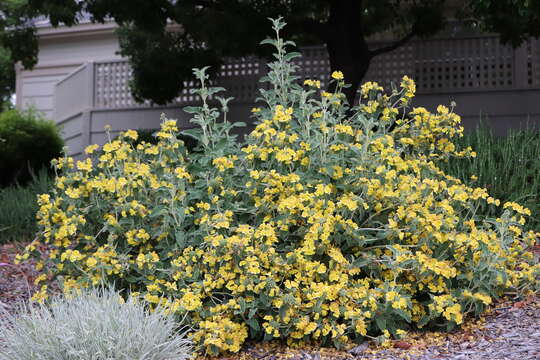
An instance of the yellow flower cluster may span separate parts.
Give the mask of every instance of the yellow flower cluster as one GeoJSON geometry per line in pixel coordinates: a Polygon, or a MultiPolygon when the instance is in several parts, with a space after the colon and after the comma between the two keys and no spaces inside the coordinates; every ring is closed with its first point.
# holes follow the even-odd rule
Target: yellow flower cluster
{"type": "Polygon", "coordinates": [[[320,80],[315,80],[307,79],[304,81],[304,85],[305,85],[317,88],[318,89],[320,89],[321,85],[321,84],[320,80]]]}
{"type": "Polygon", "coordinates": [[[361,87],[361,94],[363,98],[367,98],[372,90],[375,93],[377,93],[384,90],[381,86],[379,86],[377,82],[365,82],[361,87]]]}
{"type": "MultiPolygon", "coordinates": [[[[237,158],[236,156],[231,156],[227,157],[220,157],[213,159],[212,163],[220,172],[224,172],[225,170],[234,168],[234,161],[238,159],[237,158]]],[[[185,177],[187,177],[182,173],[182,174],[178,176],[185,177]]]]}
{"type": "Polygon", "coordinates": [[[291,120],[293,111],[293,108],[288,107],[290,108],[285,109],[282,105],[276,105],[275,110],[274,119],[273,117],[274,122],[287,122],[291,120]]]}
{"type": "Polygon", "coordinates": [[[344,78],[344,76],[342,72],[340,71],[334,71],[333,73],[332,71],[331,77],[336,80],[343,80],[344,78]]]}
{"type": "Polygon", "coordinates": [[[199,324],[200,330],[194,336],[193,340],[201,343],[206,347],[210,349],[219,349],[222,351],[238,352],[248,335],[247,329],[245,325],[232,322],[232,321],[227,318],[217,316],[209,320],[203,321],[199,324]]]}
{"type": "MultiPolygon", "coordinates": [[[[540,268],[529,249],[539,235],[522,229],[529,211],[514,203],[507,203],[499,219],[480,219],[473,210],[483,204],[499,205],[484,189],[473,188],[441,172],[434,160],[472,155],[472,149],[457,150],[452,140],[462,133],[459,116],[442,106],[434,114],[423,108],[406,109],[416,89],[413,81],[405,76],[397,93],[387,96],[375,82],[363,85],[362,94],[370,97],[351,118],[346,117],[347,104],[332,101],[341,97],[339,91],[328,98],[307,89],[293,89],[293,77],[272,75],[270,79],[283,79],[267,97],[266,109],[252,112],[258,123],[241,148],[231,141],[205,141],[201,152],[187,154],[174,121],[164,120],[155,146],[144,142],[132,145],[138,134],[131,130],[104,145],[101,150],[93,146],[86,151],[94,156],[94,162],[59,159],[54,195],[39,196],[39,236],[19,259],[43,255],[36,250],[44,243],[50,250],[45,256],[44,275],[60,278],[66,291],[106,281],[133,290],[150,302],[182,316],[191,325],[200,353],[237,352],[248,337],[257,340],[284,339],[290,344],[313,340],[340,346],[350,341],[361,341],[365,336],[400,337],[410,326],[428,326],[433,323],[460,324],[468,313],[479,311],[508,288],[526,289],[537,283],[540,268]],[[396,125],[390,133],[382,126],[372,127],[379,120],[396,125]],[[409,115],[395,118],[406,110],[409,115]]],[[[203,123],[206,133],[220,134],[219,121],[203,123]]],[[[208,108],[201,107],[195,118],[202,122],[208,108]]],[[[34,295],[38,301],[46,298],[46,286],[34,295]]],[[[344,75],[336,71],[331,77],[340,81],[344,75]]]]}

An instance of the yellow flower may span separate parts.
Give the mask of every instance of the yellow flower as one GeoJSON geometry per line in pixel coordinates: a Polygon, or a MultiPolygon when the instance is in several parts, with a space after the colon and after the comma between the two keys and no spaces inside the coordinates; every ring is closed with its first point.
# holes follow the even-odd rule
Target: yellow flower
{"type": "Polygon", "coordinates": [[[88,268],[92,268],[96,266],[97,264],[97,260],[93,257],[89,257],[86,262],[86,264],[88,268]]]}
{"type": "Polygon", "coordinates": [[[31,300],[38,303],[44,303],[44,301],[48,298],[47,289],[47,285],[42,285],[41,289],[32,296],[31,300]]]}
{"type": "Polygon", "coordinates": [[[332,97],[333,93],[328,92],[326,91],[322,91],[321,94],[321,96],[325,98],[329,98],[332,97]]]}
{"type": "Polygon", "coordinates": [[[364,336],[367,335],[367,327],[365,321],[361,319],[360,319],[356,321],[355,326],[355,331],[360,334],[364,336]]]}
{"type": "Polygon", "coordinates": [[[123,133],[123,135],[124,137],[129,138],[133,140],[137,140],[138,136],[138,135],[137,131],[133,130],[128,130],[123,133]]]}
{"type": "Polygon", "coordinates": [[[344,79],[344,75],[343,74],[341,71],[334,71],[331,75],[332,78],[338,80],[342,80],[344,79]]]}
{"type": "Polygon", "coordinates": [[[90,159],[89,158],[83,161],[77,161],[77,167],[79,170],[88,171],[88,172],[92,170],[92,163],[90,159]]]}
{"type": "Polygon", "coordinates": [[[115,140],[115,141],[107,143],[103,146],[103,151],[107,153],[115,151],[119,149],[120,147],[120,142],[115,140]]]}
{"type": "Polygon", "coordinates": [[[339,133],[347,134],[351,136],[354,136],[354,132],[352,127],[349,125],[337,124],[335,127],[336,132],[339,133]]]}
{"type": "Polygon", "coordinates": [[[175,173],[178,179],[186,179],[191,180],[191,175],[186,171],[185,167],[179,167],[175,169],[175,173]]]}
{"type": "Polygon", "coordinates": [[[169,132],[164,131],[160,131],[156,133],[156,137],[164,139],[168,139],[173,137],[173,135],[169,132]]]}
{"type": "Polygon", "coordinates": [[[406,97],[403,99],[409,99],[413,97],[414,97],[416,90],[416,85],[414,81],[407,76],[403,76],[402,80],[400,84],[400,85],[405,92],[404,96],[406,97]]]}
{"type": "Polygon", "coordinates": [[[195,295],[192,291],[188,291],[181,297],[180,302],[181,306],[183,306],[186,310],[190,311],[194,311],[202,306],[202,303],[199,295],[195,295]]]}
{"type": "Polygon", "coordinates": [[[491,297],[485,294],[481,293],[476,293],[472,296],[475,298],[481,301],[486,305],[490,305],[492,302],[492,301],[491,297]]]}
{"type": "Polygon", "coordinates": [[[371,90],[372,91],[383,91],[384,89],[380,86],[379,86],[377,82],[365,82],[361,87],[361,95],[365,98],[367,98],[371,90]]]}
{"type": "Polygon", "coordinates": [[[44,274],[42,274],[38,276],[34,279],[34,284],[37,285],[41,282],[47,280],[47,276],[44,274]]]}
{"type": "Polygon", "coordinates": [[[321,84],[320,80],[312,80],[308,79],[304,81],[304,85],[305,85],[317,88],[318,89],[320,89],[321,85],[321,84]]]}
{"type": "Polygon", "coordinates": [[[235,156],[230,156],[226,157],[220,157],[213,159],[212,163],[220,172],[224,172],[227,168],[228,169],[234,168],[234,161],[238,158],[235,156]]]}
{"type": "Polygon", "coordinates": [[[291,120],[293,111],[293,108],[289,108],[285,109],[282,105],[277,105],[275,108],[275,112],[273,120],[277,122],[287,122],[291,120]]]}
{"type": "Polygon", "coordinates": [[[157,304],[160,302],[160,297],[156,295],[153,295],[149,293],[147,293],[144,297],[144,299],[150,303],[157,304]]]}
{"type": "Polygon", "coordinates": [[[96,151],[99,147],[97,144],[92,144],[94,145],[90,145],[85,148],[85,153],[87,154],[91,154],[96,151]]]}
{"type": "Polygon", "coordinates": [[[65,194],[71,198],[73,199],[77,199],[80,197],[81,193],[80,189],[76,189],[69,187],[65,190],[65,194]]]}

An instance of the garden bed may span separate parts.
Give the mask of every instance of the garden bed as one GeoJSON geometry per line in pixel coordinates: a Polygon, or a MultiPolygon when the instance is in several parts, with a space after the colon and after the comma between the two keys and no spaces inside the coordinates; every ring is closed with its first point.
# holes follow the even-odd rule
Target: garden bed
{"type": "Polygon", "coordinates": [[[412,333],[402,340],[391,341],[384,346],[366,343],[345,351],[339,351],[335,349],[315,347],[292,349],[277,343],[255,344],[247,345],[244,350],[232,357],[223,357],[222,360],[278,360],[282,359],[297,360],[334,360],[338,359],[395,360],[459,360],[508,359],[531,360],[540,358],[540,330],[537,326],[540,322],[540,297],[532,296],[520,301],[510,300],[498,304],[479,319],[471,319],[461,328],[451,333],[437,332],[422,332],[412,333]]]}
{"type": "MultiPolygon", "coordinates": [[[[351,359],[375,359],[386,360],[405,359],[418,360],[451,359],[517,359],[521,360],[536,359],[540,358],[540,330],[537,326],[540,322],[540,297],[532,296],[524,300],[501,302],[479,320],[470,320],[460,329],[451,333],[412,333],[403,340],[389,342],[386,347],[364,344],[345,351],[340,351],[328,348],[310,347],[299,349],[291,349],[276,342],[266,343],[254,343],[246,345],[242,351],[232,357],[224,357],[223,360],[277,360],[281,359],[302,360],[351,359]]],[[[19,247],[12,244],[0,246],[0,305],[3,310],[11,311],[16,308],[17,303],[27,301],[30,293],[37,290],[33,282],[37,274],[28,263],[15,266],[14,259],[19,247]]]]}

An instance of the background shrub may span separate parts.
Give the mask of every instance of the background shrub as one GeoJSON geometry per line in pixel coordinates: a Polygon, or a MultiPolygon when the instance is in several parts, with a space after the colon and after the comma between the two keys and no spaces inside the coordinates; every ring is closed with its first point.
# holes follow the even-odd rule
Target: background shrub
{"type": "MultiPolygon", "coordinates": [[[[528,226],[536,231],[540,231],[540,130],[534,128],[516,131],[512,129],[506,137],[495,136],[485,122],[477,128],[456,141],[456,145],[464,147],[471,146],[476,150],[477,156],[473,158],[450,159],[440,164],[442,170],[472,186],[484,187],[488,189],[490,195],[504,202],[511,201],[518,202],[531,210],[532,214],[529,221],[528,226]]],[[[497,209],[493,207],[481,205],[479,210],[482,214],[492,217],[496,215],[497,209]]]]}
{"type": "Polygon", "coordinates": [[[126,302],[117,292],[109,290],[90,290],[74,297],[55,297],[49,305],[32,304],[15,315],[1,314],[0,319],[0,360],[100,360],[104,359],[127,360],[184,360],[189,358],[191,354],[190,341],[178,332],[178,325],[171,315],[167,315],[159,310],[150,312],[143,302],[129,296],[126,302]]]}
{"type": "Polygon", "coordinates": [[[60,156],[64,143],[54,122],[45,120],[38,114],[32,110],[22,111],[13,109],[0,113],[0,188],[15,183],[24,184],[32,180],[31,172],[36,173],[43,168],[50,170],[50,161],[60,156]]]}
{"type": "Polygon", "coordinates": [[[46,169],[42,168],[37,175],[31,174],[32,180],[25,185],[12,185],[4,188],[0,188],[0,244],[17,241],[30,241],[35,237],[37,229],[36,218],[36,214],[38,209],[37,200],[37,195],[47,193],[52,190],[53,184],[53,179],[49,174],[46,169]]]}

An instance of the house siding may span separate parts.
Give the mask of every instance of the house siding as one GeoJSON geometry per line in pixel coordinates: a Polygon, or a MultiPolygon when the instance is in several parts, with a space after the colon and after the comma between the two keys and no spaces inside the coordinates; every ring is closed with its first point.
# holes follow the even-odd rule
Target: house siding
{"type": "Polygon", "coordinates": [[[47,118],[52,119],[57,122],[61,119],[54,119],[55,111],[55,102],[54,95],[55,85],[62,79],[86,62],[116,59],[122,58],[117,53],[119,49],[118,39],[110,25],[91,25],[87,24],[74,27],[71,32],[67,32],[65,28],[56,29],[48,27],[39,29],[39,52],[38,57],[39,61],[32,70],[26,70],[18,66],[17,71],[17,106],[22,109],[33,108],[40,112],[47,118]]]}
{"type": "Polygon", "coordinates": [[[46,76],[47,75],[25,78],[23,74],[21,87],[22,89],[20,99],[20,104],[22,108],[33,108],[43,113],[48,118],[52,118],[54,111],[54,85],[66,75],[46,76]]]}

